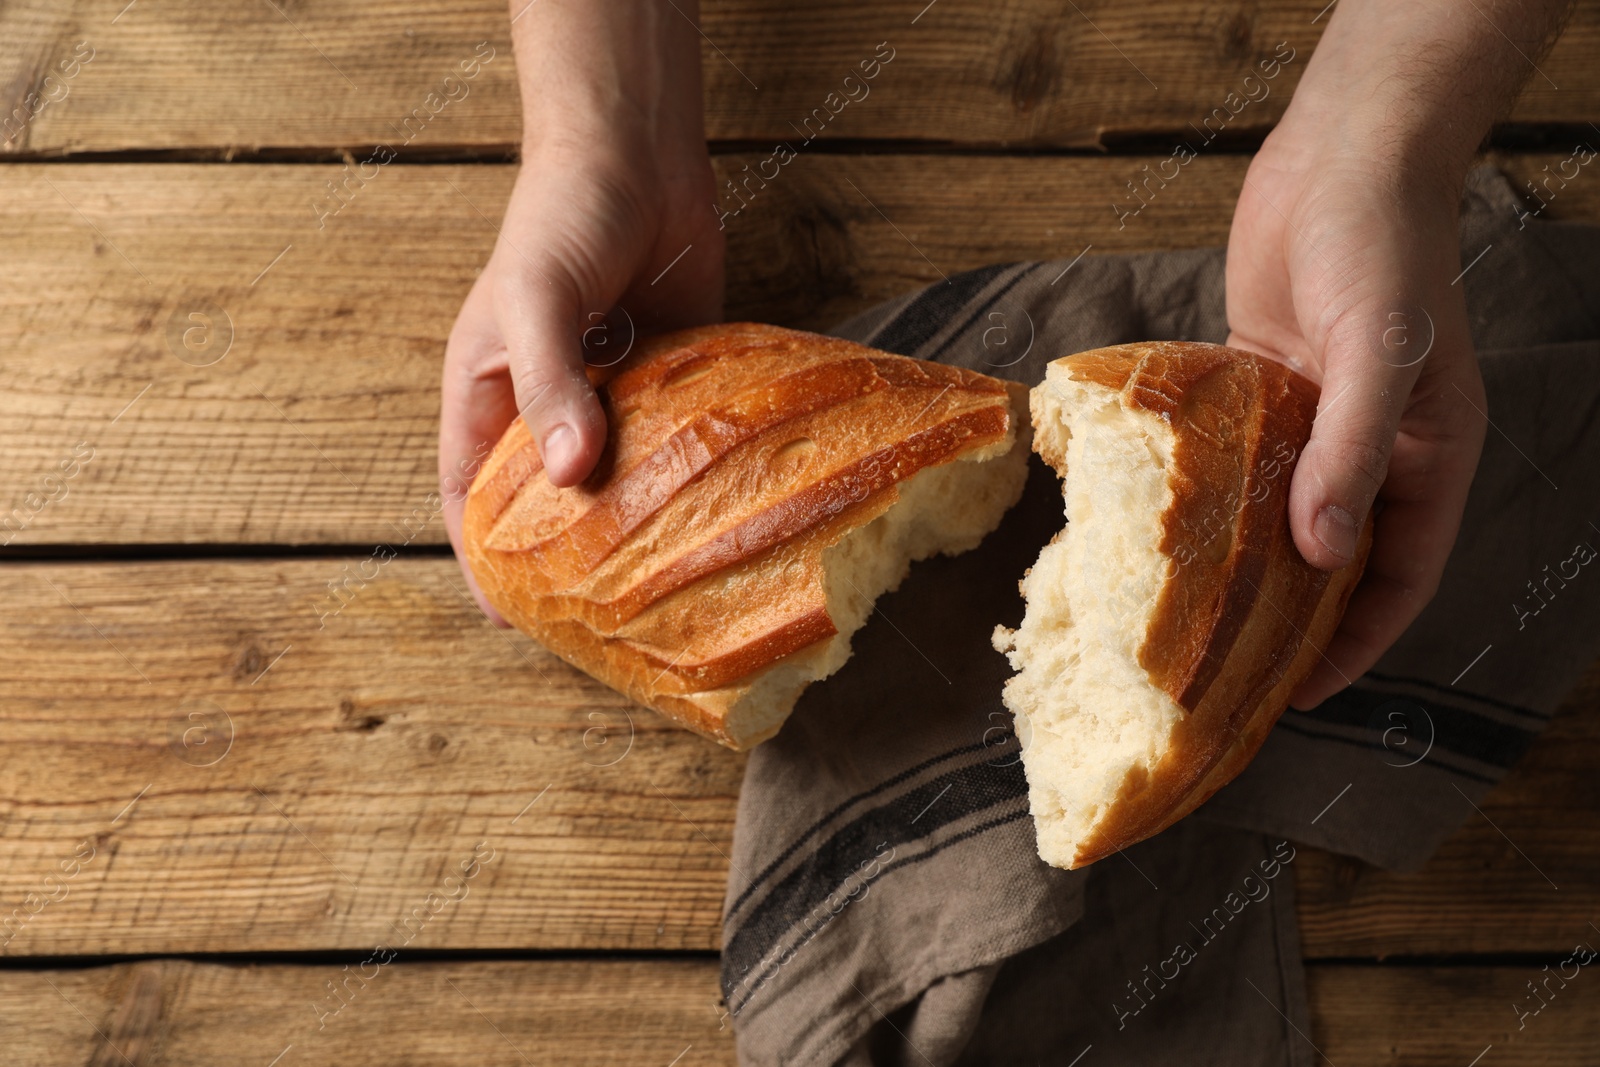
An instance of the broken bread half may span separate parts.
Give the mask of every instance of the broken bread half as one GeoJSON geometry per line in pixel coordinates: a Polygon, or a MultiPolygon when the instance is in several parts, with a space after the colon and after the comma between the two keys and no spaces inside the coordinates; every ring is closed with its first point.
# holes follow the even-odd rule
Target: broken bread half
{"type": "Polygon", "coordinates": [[[878,596],[897,587],[915,560],[973,549],[1021,496],[1030,457],[1026,388],[960,368],[910,359],[837,339],[763,325],[729,323],[644,340],[615,367],[589,370],[608,420],[609,440],[594,475],[578,486],[557,489],[543,475],[538,451],[522,420],[515,420],[474,478],[465,507],[464,549],[474,575],[490,602],[515,626],[581,670],[668,718],[734,749],[747,748],[775,734],[807,684],[838,671],[850,655],[850,635],[864,624],[878,596]]]}
{"type": "Polygon", "coordinates": [[[1060,868],[1082,867],[1153,835],[1186,815],[1244,769],[1333,635],[1371,544],[1369,519],[1353,563],[1331,574],[1308,565],[1293,543],[1286,509],[1293,465],[1308,439],[1320,392],[1314,384],[1277,362],[1221,346],[1180,341],[1108,347],[1055,360],[1030,397],[1035,449],[1063,477],[1067,526],[1042,552],[1021,583],[1027,606],[1020,629],[996,628],[995,643],[1018,672],[1005,686],[1004,701],[1015,716],[1041,858],[1060,868]]]}

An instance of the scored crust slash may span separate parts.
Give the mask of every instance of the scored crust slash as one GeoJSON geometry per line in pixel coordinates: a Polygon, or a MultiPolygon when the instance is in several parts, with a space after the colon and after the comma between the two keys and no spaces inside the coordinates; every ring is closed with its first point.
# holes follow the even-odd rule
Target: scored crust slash
{"type": "Polygon", "coordinates": [[[1275,361],[1209,344],[1164,342],[1110,347],[1056,360],[1031,395],[1036,450],[1063,478],[1067,528],[1048,546],[1022,582],[1027,614],[1016,632],[997,627],[995,642],[1019,672],[1005,686],[1004,699],[1017,718],[1041,858],[1063,868],[1083,866],[1151,836],[1193,810],[1244,769],[1328,644],[1366,560],[1372,537],[1369,518],[1351,564],[1331,574],[1308,565],[1294,545],[1287,515],[1290,473],[1276,457],[1303,451],[1317,410],[1317,386],[1275,361]],[[1192,530],[1220,515],[1225,519],[1195,548],[1192,530]]]}
{"type": "Polygon", "coordinates": [[[1171,825],[1244,768],[1333,634],[1371,543],[1370,521],[1355,563],[1331,575],[1308,566],[1293,545],[1286,516],[1290,466],[1309,436],[1318,389],[1276,362],[1210,344],[1154,343],[1097,350],[1055,361],[1031,396],[1021,385],[807,333],[747,323],[688,330],[644,341],[618,366],[591,370],[611,431],[596,473],[578,487],[551,487],[523,422],[514,421],[478,474],[467,499],[463,544],[483,593],[510,622],[577,667],[678,723],[736,749],[774,735],[806,686],[839,670],[878,596],[899,586],[915,560],[973,549],[1022,495],[1030,443],[1064,477],[1067,524],[1021,582],[1028,606],[1021,627],[995,636],[1016,671],[1003,696],[1016,717],[1042,858],[1060,867],[1082,866],[1171,825]]]}
{"type": "Polygon", "coordinates": [[[734,748],[747,748],[775,734],[805,686],[836,671],[848,659],[850,635],[864,624],[877,597],[899,585],[913,560],[973,549],[1019,497],[1027,474],[1026,389],[956,367],[913,360],[835,339],[762,325],[736,324],[680,332],[644,341],[615,367],[592,372],[612,432],[596,472],[581,486],[556,490],[542,475],[537,450],[520,419],[514,422],[477,476],[468,497],[464,525],[466,555],[487,598],[515,625],[576,666],[674,721],[734,748]]]}

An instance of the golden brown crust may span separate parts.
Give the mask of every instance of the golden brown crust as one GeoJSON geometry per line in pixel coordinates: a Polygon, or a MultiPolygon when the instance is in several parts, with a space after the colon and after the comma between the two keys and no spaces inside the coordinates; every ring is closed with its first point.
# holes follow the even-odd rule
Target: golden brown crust
{"type": "Polygon", "coordinates": [[[1071,377],[1122,392],[1125,407],[1154,415],[1171,425],[1175,442],[1168,479],[1175,497],[1163,520],[1162,551],[1169,569],[1138,656],[1150,679],[1184,710],[1166,755],[1154,769],[1131,772],[1093,838],[1081,843],[1074,865],[1085,865],[1158,832],[1190,811],[1244,768],[1284,709],[1290,693],[1310,672],[1335,629],[1363,567],[1372,536],[1368,520],[1355,562],[1331,574],[1308,565],[1293,543],[1286,512],[1293,465],[1308,439],[1319,399],[1316,386],[1277,362],[1220,346],[1181,341],[1116,346],[1066,358],[1071,377]]]}
{"type": "Polygon", "coordinates": [[[1168,826],[1192,812],[1243,771],[1259,750],[1282,714],[1295,687],[1311,673],[1336,631],[1370,549],[1374,526],[1369,522],[1363,527],[1354,564],[1333,573],[1293,661],[1271,693],[1260,703],[1237,737],[1203,780],[1197,784],[1155,832],[1168,826]]]}
{"type": "Polygon", "coordinates": [[[732,747],[748,747],[776,730],[774,722],[751,734],[728,716],[761,674],[837,634],[823,593],[822,552],[896,503],[899,483],[926,468],[999,444],[1015,434],[1014,394],[1007,384],[963,369],[896,356],[837,339],[763,325],[730,323],[647,339],[615,367],[591,372],[612,432],[595,474],[580,486],[557,490],[544,479],[536,447],[521,419],[511,424],[469,492],[463,529],[466,554],[484,593],[509,621],[582,670],[680,723],[732,747]]]}

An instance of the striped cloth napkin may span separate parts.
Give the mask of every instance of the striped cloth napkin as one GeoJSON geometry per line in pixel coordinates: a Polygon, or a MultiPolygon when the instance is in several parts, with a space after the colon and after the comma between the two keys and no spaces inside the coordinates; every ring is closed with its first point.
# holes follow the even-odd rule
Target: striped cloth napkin
{"type": "MultiPolygon", "coordinates": [[[[1527,749],[1600,648],[1600,395],[1600,227],[1531,219],[1504,176],[1485,166],[1472,174],[1463,211],[1461,262],[1492,423],[1460,538],[1435,601],[1371,673],[1309,713],[1287,712],[1248,771],[1187,821],[1082,872],[1055,871],[1038,860],[1016,739],[999,694],[1010,669],[989,644],[994,624],[1018,625],[1023,606],[1015,583],[1062,521],[1059,483],[1037,460],[1023,499],[975,552],[918,563],[899,590],[882,598],[844,670],[808,691],[780,735],[752,753],[741,795],[724,916],[722,990],[742,1064],[1056,1064],[1091,1067],[1173,1061],[1234,1067],[1315,1063],[1294,909],[1294,860],[1307,844],[1399,871],[1417,869],[1527,749]]],[[[1224,340],[1223,250],[1205,250],[1001,265],[965,273],[862,314],[834,332],[873,346],[1035,384],[1052,358],[1093,347],[1149,339],[1224,340]]]]}

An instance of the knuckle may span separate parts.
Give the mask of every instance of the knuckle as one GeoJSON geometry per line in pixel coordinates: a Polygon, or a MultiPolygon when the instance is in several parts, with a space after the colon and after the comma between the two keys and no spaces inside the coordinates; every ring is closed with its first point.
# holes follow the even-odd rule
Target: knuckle
{"type": "Polygon", "coordinates": [[[1432,601],[1440,588],[1442,577],[1442,570],[1433,570],[1415,583],[1410,591],[1418,613],[1432,601]]]}
{"type": "Polygon", "coordinates": [[[554,419],[561,410],[577,406],[588,387],[586,379],[575,368],[550,361],[522,361],[513,372],[513,384],[518,403],[518,412],[539,422],[554,419]]]}
{"type": "Polygon", "coordinates": [[[1340,450],[1342,460],[1362,489],[1370,495],[1375,495],[1385,479],[1390,451],[1367,442],[1348,442],[1340,450]]]}
{"type": "Polygon", "coordinates": [[[480,377],[504,369],[506,358],[505,346],[491,324],[463,319],[457,321],[447,338],[445,350],[446,366],[470,377],[480,377]]]}
{"type": "Polygon", "coordinates": [[[541,415],[550,409],[558,393],[558,381],[540,367],[523,363],[513,374],[513,382],[520,412],[525,415],[541,415]]]}
{"type": "Polygon", "coordinates": [[[1324,482],[1337,493],[1347,492],[1365,502],[1374,498],[1386,478],[1389,456],[1389,450],[1364,440],[1343,439],[1326,442],[1319,460],[1324,482]]]}

